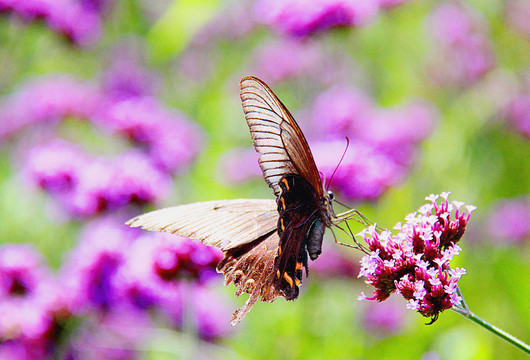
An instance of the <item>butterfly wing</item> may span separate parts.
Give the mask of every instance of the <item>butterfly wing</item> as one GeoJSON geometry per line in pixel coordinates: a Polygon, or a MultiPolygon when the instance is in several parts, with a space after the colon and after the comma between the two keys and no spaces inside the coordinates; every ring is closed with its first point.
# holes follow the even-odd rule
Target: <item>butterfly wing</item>
{"type": "Polygon", "coordinates": [[[273,287],[289,301],[298,297],[298,287],[302,281],[302,268],[308,272],[306,239],[314,222],[319,221],[329,225],[329,213],[321,200],[325,197],[321,179],[305,137],[291,114],[268,86],[256,77],[244,77],[240,84],[240,92],[243,108],[256,151],[260,153],[259,163],[266,181],[276,194],[279,214],[278,229],[280,236],[280,243],[276,260],[273,287]]]}
{"type": "Polygon", "coordinates": [[[235,294],[238,296],[245,292],[250,295],[244,306],[236,311],[231,318],[232,325],[239,323],[251,309],[261,296],[261,301],[272,302],[277,296],[283,296],[273,284],[275,267],[275,262],[279,241],[279,237],[275,228],[271,233],[267,234],[252,242],[226,251],[224,259],[218,264],[218,271],[224,273],[225,277],[225,286],[233,282],[238,288],[235,294]]]}
{"type": "Polygon", "coordinates": [[[132,227],[141,227],[145,230],[166,232],[200,241],[206,245],[219,247],[224,251],[253,241],[267,234],[276,229],[278,218],[277,206],[273,200],[249,199],[208,201],[177,206],[154,211],[139,216],[129,220],[126,224],[132,227]]]}
{"type": "Polygon", "coordinates": [[[319,197],[323,197],[323,189],[321,179],[305,137],[293,117],[288,110],[268,86],[258,78],[247,76],[240,81],[240,95],[246,120],[249,127],[256,151],[260,153],[259,162],[265,180],[273,190],[277,197],[280,193],[279,182],[285,174],[296,174],[307,180],[313,187],[319,197]]]}
{"type": "Polygon", "coordinates": [[[275,200],[268,200],[246,199],[244,200],[228,200],[201,202],[162,209],[141,215],[130,220],[126,224],[132,227],[141,227],[145,230],[167,232],[197,240],[207,245],[220,247],[224,252],[224,259],[217,265],[217,270],[225,275],[225,285],[233,283],[237,286],[236,297],[245,292],[249,294],[249,298],[243,307],[234,313],[231,321],[233,325],[241,321],[261,296],[261,301],[272,302],[276,297],[285,296],[273,282],[274,278],[275,259],[278,251],[279,243],[279,236],[276,228],[278,219],[278,215],[275,200]]]}

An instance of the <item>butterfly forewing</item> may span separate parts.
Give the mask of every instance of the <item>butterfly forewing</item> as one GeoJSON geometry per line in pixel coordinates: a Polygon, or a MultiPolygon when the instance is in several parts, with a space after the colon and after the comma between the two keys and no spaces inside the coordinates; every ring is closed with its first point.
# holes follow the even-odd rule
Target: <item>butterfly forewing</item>
{"type": "Polygon", "coordinates": [[[244,77],[240,83],[240,94],[245,117],[251,133],[255,148],[260,154],[259,163],[266,181],[277,196],[280,194],[279,181],[285,174],[298,174],[308,181],[314,188],[319,196],[323,196],[323,190],[321,180],[308,144],[301,130],[288,110],[264,82],[254,77],[244,77]]]}
{"type": "Polygon", "coordinates": [[[225,200],[201,202],[167,208],[155,211],[141,215],[128,221],[127,225],[134,227],[141,227],[145,230],[166,232],[200,241],[207,245],[220,247],[224,251],[252,241],[276,229],[278,215],[276,203],[272,200],[246,199],[236,199],[234,200],[225,200]]]}

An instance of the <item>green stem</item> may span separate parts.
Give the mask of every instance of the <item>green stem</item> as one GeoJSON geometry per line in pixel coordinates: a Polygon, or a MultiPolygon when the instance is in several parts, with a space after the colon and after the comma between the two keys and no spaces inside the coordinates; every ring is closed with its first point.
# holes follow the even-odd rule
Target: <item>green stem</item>
{"type": "Polygon", "coordinates": [[[519,339],[499,328],[491,324],[479,317],[477,315],[470,311],[465,317],[477,324],[481,326],[491,332],[525,352],[525,353],[530,355],[530,346],[519,339]]]}
{"type": "Polygon", "coordinates": [[[458,306],[453,306],[452,310],[460,314],[466,318],[477,324],[496,335],[503,339],[509,343],[520,349],[525,353],[530,355],[530,346],[519,339],[499,328],[491,324],[479,317],[471,311],[463,299],[462,293],[457,286],[457,291],[458,295],[462,298],[462,303],[458,306]]]}

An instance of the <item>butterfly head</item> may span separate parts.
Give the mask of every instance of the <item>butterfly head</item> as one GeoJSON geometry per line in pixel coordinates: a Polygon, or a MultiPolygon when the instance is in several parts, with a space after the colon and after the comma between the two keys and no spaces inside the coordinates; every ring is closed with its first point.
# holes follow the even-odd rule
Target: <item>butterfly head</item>
{"type": "Polygon", "coordinates": [[[327,210],[328,214],[330,214],[333,218],[335,215],[335,213],[333,209],[333,202],[335,198],[333,192],[328,190],[324,195],[323,200],[323,205],[327,210]]]}

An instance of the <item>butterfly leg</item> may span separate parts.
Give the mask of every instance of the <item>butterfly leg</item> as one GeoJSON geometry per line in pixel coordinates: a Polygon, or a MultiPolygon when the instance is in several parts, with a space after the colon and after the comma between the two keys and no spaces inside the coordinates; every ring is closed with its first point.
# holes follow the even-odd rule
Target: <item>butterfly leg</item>
{"type": "Polygon", "coordinates": [[[350,248],[356,249],[368,254],[368,250],[361,244],[359,243],[353,234],[346,221],[346,223],[349,231],[347,231],[341,227],[335,224],[334,225],[341,230],[351,236],[354,241],[356,245],[349,244],[338,241],[335,234],[333,230],[332,231],[333,236],[336,244],[350,248]]]}

